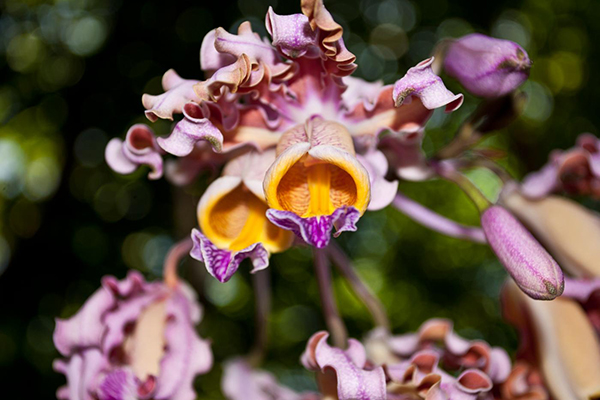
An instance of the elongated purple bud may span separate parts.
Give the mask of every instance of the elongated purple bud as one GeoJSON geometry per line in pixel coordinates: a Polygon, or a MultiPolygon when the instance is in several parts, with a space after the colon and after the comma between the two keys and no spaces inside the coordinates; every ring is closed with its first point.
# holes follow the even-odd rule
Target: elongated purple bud
{"type": "Polygon", "coordinates": [[[481,34],[474,33],[465,36],[449,44],[445,55],[444,68],[447,73],[458,80],[468,91],[477,96],[488,98],[500,97],[512,91],[522,84],[528,78],[531,65],[531,61],[523,48],[517,44],[511,41],[492,38],[481,34]]]}
{"type": "Polygon", "coordinates": [[[509,273],[520,288],[532,298],[540,300],[551,300],[562,294],[564,287],[564,277],[561,269],[553,258],[521,223],[509,212],[505,209],[497,205],[491,207],[484,211],[481,217],[481,224],[489,244],[509,273]]]}

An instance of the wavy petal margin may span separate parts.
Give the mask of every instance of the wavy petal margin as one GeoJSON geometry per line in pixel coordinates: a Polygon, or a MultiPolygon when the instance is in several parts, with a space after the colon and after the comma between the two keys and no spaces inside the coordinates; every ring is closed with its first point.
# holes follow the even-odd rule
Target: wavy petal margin
{"type": "Polygon", "coordinates": [[[191,235],[193,242],[193,247],[190,253],[191,257],[204,263],[207,270],[212,276],[222,283],[227,282],[239,268],[239,264],[246,258],[250,258],[254,267],[251,271],[251,273],[267,268],[269,264],[269,253],[261,243],[255,243],[248,247],[242,250],[233,252],[232,251],[219,249],[198,230],[193,228],[191,235]]]}

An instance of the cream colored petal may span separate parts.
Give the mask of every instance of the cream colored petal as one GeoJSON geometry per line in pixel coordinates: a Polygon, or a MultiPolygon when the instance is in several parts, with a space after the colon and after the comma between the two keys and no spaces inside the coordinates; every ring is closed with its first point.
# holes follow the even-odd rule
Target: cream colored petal
{"type": "Polygon", "coordinates": [[[600,277],[600,216],[575,202],[558,196],[549,196],[539,200],[531,200],[524,197],[516,190],[504,192],[501,198],[501,202],[526,225],[554,257],[561,267],[578,277],[600,277]]]}
{"type": "Polygon", "coordinates": [[[537,345],[537,356],[540,368],[544,376],[546,384],[552,393],[554,398],[564,400],[584,400],[600,398],[600,341],[581,306],[573,300],[565,298],[558,298],[552,301],[536,301],[526,296],[511,282],[507,288],[509,295],[519,303],[525,310],[530,320],[533,331],[534,341],[537,345]]]}

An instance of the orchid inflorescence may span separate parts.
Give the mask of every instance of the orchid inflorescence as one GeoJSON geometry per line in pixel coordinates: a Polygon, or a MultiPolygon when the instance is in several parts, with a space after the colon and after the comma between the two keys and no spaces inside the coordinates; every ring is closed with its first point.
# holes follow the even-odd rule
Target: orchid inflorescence
{"type": "Polygon", "coordinates": [[[194,378],[210,370],[213,363],[210,341],[199,336],[195,327],[201,321],[202,309],[192,288],[177,276],[177,264],[188,254],[205,265],[207,272],[220,282],[228,282],[245,259],[250,259],[257,298],[257,324],[266,324],[269,299],[266,272],[271,254],[304,245],[314,248],[314,265],[328,331],[314,333],[301,357],[302,366],[315,373],[319,391],[299,392],[278,383],[274,375],[258,368],[264,353],[264,337],[251,355],[225,361],[222,387],[224,395],[231,400],[296,399],[600,399],[600,218],[563,194],[600,197],[600,141],[588,133],[581,136],[575,149],[553,153],[548,165],[519,184],[484,151],[475,147],[484,135],[507,126],[519,113],[525,96],[517,89],[528,77],[531,63],[525,50],[515,43],[474,34],[439,44],[433,57],[419,63],[393,84],[369,83],[353,76],[356,57],[344,46],[343,31],[320,0],[301,0],[302,14],[279,15],[270,7],[265,20],[271,41],[254,33],[249,21],[241,24],[236,35],[219,28],[208,32],[201,46],[201,66],[207,80],[182,79],[173,69],[163,75],[164,94],[142,96],[146,116],[152,122],[181,115],[168,137],[157,137],[148,125],[138,123],[129,129],[124,140],[113,138],[106,147],[106,161],[116,173],[130,174],[141,166],[150,166],[149,179],[165,177],[176,186],[189,185],[206,169],[220,170],[222,175],[210,183],[197,204],[198,228],[171,249],[165,261],[164,282],[148,282],[135,271],[122,280],[105,276],[102,285],[73,318],[57,321],[53,342],[64,358],[55,362],[55,369],[67,376],[67,385],[56,394],[60,399],[195,399],[194,378]],[[512,278],[503,288],[502,305],[507,320],[519,330],[522,341],[515,363],[503,349],[457,336],[449,320],[430,319],[415,333],[393,335],[384,308],[355,271],[343,249],[330,237],[357,230],[357,222],[366,212],[391,206],[422,224],[443,234],[489,245],[512,278]],[[441,216],[397,191],[400,179],[418,182],[440,178],[455,184],[470,197],[481,214],[481,227],[465,226],[441,216]],[[463,95],[448,91],[438,74],[442,69],[482,101],[451,142],[428,158],[421,147],[427,121],[438,107],[449,113],[463,105],[463,95]],[[332,262],[371,312],[376,326],[362,342],[348,337],[330,286],[332,262]],[[491,202],[462,172],[474,168],[487,168],[505,182],[497,201],[491,202]]]}

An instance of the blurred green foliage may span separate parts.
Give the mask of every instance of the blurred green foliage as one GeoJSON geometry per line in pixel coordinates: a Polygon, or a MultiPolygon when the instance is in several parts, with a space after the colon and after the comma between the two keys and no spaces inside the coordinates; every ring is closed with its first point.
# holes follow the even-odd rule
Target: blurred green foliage
{"type": "MultiPolygon", "coordinates": [[[[247,18],[265,36],[264,17],[269,4],[280,14],[299,12],[299,2],[274,0],[202,2],[192,6],[184,2],[95,0],[5,1],[0,4],[0,239],[0,297],[3,305],[0,323],[0,372],[6,382],[27,376],[27,397],[50,398],[65,378],[51,370],[51,361],[59,355],[52,345],[53,317],[70,317],[96,288],[105,273],[123,277],[129,267],[143,271],[150,278],[160,278],[163,259],[169,247],[195,225],[195,205],[211,174],[206,174],[196,186],[185,190],[172,188],[165,181],[147,182],[144,170],[125,177],[112,173],[104,163],[103,150],[110,137],[121,136],[132,123],[145,121],[139,99],[144,92],[160,93],[160,76],[169,68],[174,68],[184,77],[200,77],[198,54],[203,35],[217,25],[232,30],[247,18]]],[[[592,72],[600,69],[600,48],[593,40],[600,32],[600,2],[589,0],[508,0],[494,3],[465,0],[332,0],[325,3],[345,30],[346,45],[357,55],[359,77],[391,83],[412,66],[429,56],[437,40],[477,31],[519,42],[528,52],[534,63],[530,79],[523,87],[529,98],[523,116],[513,125],[486,140],[486,144],[505,153],[503,165],[517,177],[542,165],[551,149],[570,147],[579,133],[587,131],[597,134],[598,117],[594,99],[600,95],[599,78],[592,72]]],[[[460,334],[470,338],[482,338],[513,351],[516,347],[516,334],[500,320],[498,293],[506,274],[487,247],[445,237],[423,228],[392,209],[367,214],[360,222],[357,234],[343,234],[339,241],[354,259],[357,270],[387,307],[396,333],[414,330],[425,320],[432,317],[452,317],[460,334]]],[[[309,335],[324,326],[308,248],[296,248],[271,259],[274,307],[270,322],[270,351],[266,366],[292,387],[311,387],[312,379],[296,362],[309,335]]],[[[246,265],[227,285],[207,278],[202,265],[190,260],[181,272],[198,291],[207,312],[199,328],[202,336],[212,338],[217,361],[248,351],[253,338],[253,295],[246,265]]],[[[461,192],[445,182],[401,183],[400,191],[445,215],[468,224],[478,224],[476,211],[461,192]]],[[[468,95],[462,108],[449,116],[437,111],[428,126],[424,149],[430,154],[451,140],[459,124],[476,107],[478,100],[468,95]]],[[[372,327],[368,312],[337,275],[335,285],[339,307],[352,335],[359,338],[372,327]]],[[[197,381],[202,398],[220,398],[218,366],[197,381]]],[[[469,176],[492,195],[497,192],[499,181],[477,170],[469,176]]],[[[159,134],[167,134],[170,124],[162,120],[153,126],[159,134]]],[[[456,82],[445,79],[451,91],[462,92],[456,82]]]]}

